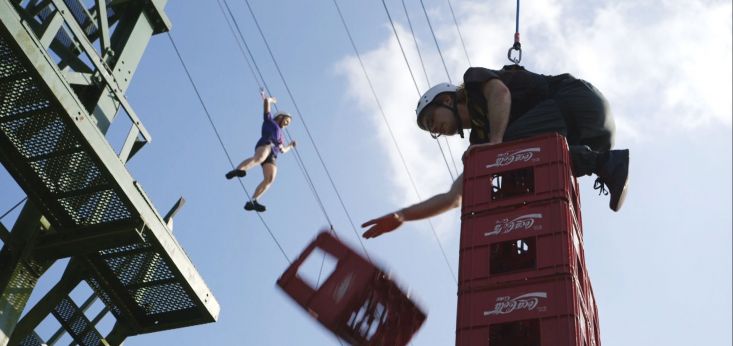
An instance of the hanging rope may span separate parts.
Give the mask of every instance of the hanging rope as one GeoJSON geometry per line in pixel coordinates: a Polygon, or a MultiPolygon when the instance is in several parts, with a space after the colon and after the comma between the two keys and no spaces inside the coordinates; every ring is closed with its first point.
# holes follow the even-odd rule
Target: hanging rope
{"type": "Polygon", "coordinates": [[[520,40],[519,25],[519,10],[520,0],[517,0],[516,11],[515,27],[514,42],[513,46],[508,50],[507,54],[507,58],[515,64],[519,64],[521,60],[522,56],[522,52],[520,40]],[[516,50],[516,57],[512,54],[516,50]]]}

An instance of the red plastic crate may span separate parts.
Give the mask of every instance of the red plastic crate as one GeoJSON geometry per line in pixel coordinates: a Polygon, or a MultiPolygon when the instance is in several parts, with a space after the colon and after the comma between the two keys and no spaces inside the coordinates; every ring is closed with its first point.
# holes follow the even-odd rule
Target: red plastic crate
{"type": "Polygon", "coordinates": [[[286,270],[276,282],[284,291],[324,326],[342,339],[352,344],[367,345],[406,345],[426,319],[425,313],[418,307],[381,270],[335,238],[328,231],[323,231],[286,270]],[[337,261],[333,272],[316,291],[298,275],[298,269],[315,249],[320,249],[333,256],[337,261]]]}
{"type": "Polygon", "coordinates": [[[459,258],[459,288],[464,289],[478,289],[491,287],[495,285],[560,274],[570,274],[578,276],[582,286],[585,285],[585,261],[581,236],[570,205],[564,200],[555,199],[497,213],[487,213],[463,218],[461,229],[461,248],[459,258]]]}
{"type": "Polygon", "coordinates": [[[601,346],[600,329],[598,309],[593,290],[589,279],[588,284],[587,294],[588,300],[588,308],[590,317],[589,320],[589,345],[601,346]]]}
{"type": "Polygon", "coordinates": [[[569,274],[556,276],[488,290],[464,291],[459,293],[458,304],[457,336],[456,345],[521,346],[586,346],[588,341],[587,306],[577,279],[569,274]]]}
{"type": "Polygon", "coordinates": [[[580,205],[576,178],[572,175],[571,161],[565,138],[557,134],[547,134],[526,139],[494,145],[480,145],[472,146],[465,158],[463,181],[463,198],[462,211],[463,215],[507,207],[513,207],[537,201],[556,198],[561,198],[573,203],[577,210],[580,205]]]}

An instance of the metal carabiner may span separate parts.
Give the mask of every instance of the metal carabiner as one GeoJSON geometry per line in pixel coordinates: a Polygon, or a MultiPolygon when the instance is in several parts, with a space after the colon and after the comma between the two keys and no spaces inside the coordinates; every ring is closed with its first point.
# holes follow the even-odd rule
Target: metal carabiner
{"type": "Polygon", "coordinates": [[[513,46],[508,50],[507,55],[508,60],[509,60],[515,64],[519,64],[521,60],[522,56],[521,44],[519,42],[515,42],[513,46]],[[512,57],[512,51],[517,51],[517,55],[516,57],[512,57]]]}

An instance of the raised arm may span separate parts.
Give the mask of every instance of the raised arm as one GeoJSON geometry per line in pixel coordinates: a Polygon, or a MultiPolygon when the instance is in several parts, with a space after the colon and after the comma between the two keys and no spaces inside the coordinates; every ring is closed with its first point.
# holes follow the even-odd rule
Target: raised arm
{"type": "Polygon", "coordinates": [[[277,102],[276,98],[269,96],[263,98],[263,114],[266,115],[271,112],[271,105],[277,103],[277,102]]]}
{"type": "Polygon", "coordinates": [[[363,233],[363,238],[372,238],[394,230],[400,226],[406,221],[418,220],[431,217],[460,206],[462,199],[462,173],[452,184],[450,190],[444,193],[436,195],[424,201],[372,220],[365,222],[362,227],[373,226],[363,233]]]}
{"type": "Polygon", "coordinates": [[[497,79],[491,79],[484,84],[483,90],[483,94],[487,101],[489,123],[490,129],[489,140],[489,144],[496,144],[501,143],[509,121],[511,105],[511,95],[509,90],[501,80],[497,79]]]}

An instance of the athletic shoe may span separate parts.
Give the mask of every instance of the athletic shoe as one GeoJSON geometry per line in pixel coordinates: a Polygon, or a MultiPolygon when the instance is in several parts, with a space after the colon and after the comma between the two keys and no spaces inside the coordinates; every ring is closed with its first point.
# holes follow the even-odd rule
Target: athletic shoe
{"type": "Polygon", "coordinates": [[[618,211],[622,206],[626,196],[628,184],[629,150],[612,150],[608,152],[608,158],[601,169],[597,174],[598,177],[595,182],[594,189],[600,190],[599,194],[610,194],[610,200],[609,207],[614,211],[618,211]],[[607,191],[605,187],[609,187],[607,191]]]}
{"type": "Polygon", "coordinates": [[[230,171],[225,174],[226,179],[231,179],[235,177],[242,177],[246,176],[246,171],[244,170],[239,170],[235,169],[230,171]]]}

